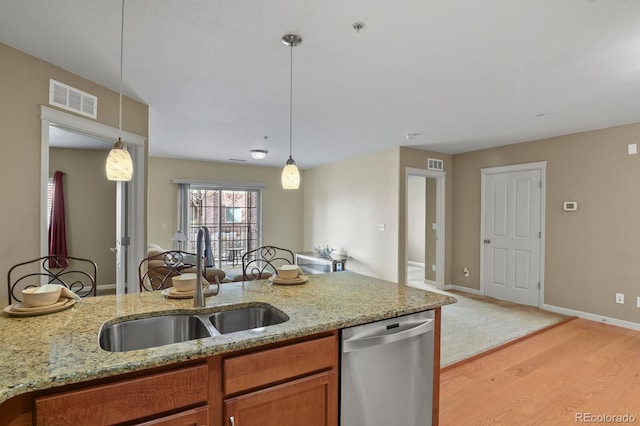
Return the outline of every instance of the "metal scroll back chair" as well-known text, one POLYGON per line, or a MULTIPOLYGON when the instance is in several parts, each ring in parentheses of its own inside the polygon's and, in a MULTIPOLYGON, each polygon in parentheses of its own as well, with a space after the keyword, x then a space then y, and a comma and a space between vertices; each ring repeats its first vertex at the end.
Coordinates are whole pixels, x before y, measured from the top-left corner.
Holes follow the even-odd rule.
POLYGON ((277 275, 277 267, 284 265, 290 265, 294 264, 294 255, 292 251, 274 246, 263 246, 247 252, 242 256, 242 262, 243 280, 248 281, 268 278, 273 275, 277 275))
POLYGON ((138 268, 140 291, 147 291, 162 290, 172 286, 171 278, 175 276, 180 275, 190 268, 190 272, 195 272, 196 254, 180 251, 171 250, 156 254, 143 259, 138 268))
POLYGON ((45 284, 59 284, 66 287, 81 297, 96 296, 97 288, 97 264, 91 260, 61 255, 50 255, 17 264, 10 268, 7 275, 9 304, 13 300, 21 302, 22 290, 31 287, 35 287, 45 284))

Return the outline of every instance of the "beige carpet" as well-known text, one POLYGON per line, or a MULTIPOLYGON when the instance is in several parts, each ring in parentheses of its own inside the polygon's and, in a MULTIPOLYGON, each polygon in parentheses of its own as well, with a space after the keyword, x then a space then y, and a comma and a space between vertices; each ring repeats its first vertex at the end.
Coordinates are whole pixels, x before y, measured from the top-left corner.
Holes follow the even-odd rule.
POLYGON ((498 300, 491 298, 458 291, 441 291, 423 283, 422 279, 423 273, 421 269, 410 265, 409 270, 408 281, 409 285, 423 289, 447 294, 457 298, 458 303, 444 306, 442 310, 441 339, 441 367, 447 366, 555 324, 567 319, 569 317, 536 308, 498 300))
POLYGON ((457 298, 458 303, 442 307, 441 344, 441 367, 449 365, 539 330, 566 320, 569 317, 536 308, 465 293, 464 292, 447 292, 457 298))

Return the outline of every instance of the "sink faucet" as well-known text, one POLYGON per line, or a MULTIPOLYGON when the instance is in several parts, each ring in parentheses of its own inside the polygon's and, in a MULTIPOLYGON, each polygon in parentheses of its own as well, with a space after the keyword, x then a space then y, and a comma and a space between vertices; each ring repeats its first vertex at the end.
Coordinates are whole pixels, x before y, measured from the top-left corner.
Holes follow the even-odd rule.
POLYGON ((196 271, 196 286, 194 296, 194 307, 205 307, 205 300, 202 285, 202 281, 203 269, 202 265, 203 253, 203 245, 204 241, 208 241, 210 237, 208 228, 205 226, 200 226, 197 233, 196 248, 197 246, 196 271))

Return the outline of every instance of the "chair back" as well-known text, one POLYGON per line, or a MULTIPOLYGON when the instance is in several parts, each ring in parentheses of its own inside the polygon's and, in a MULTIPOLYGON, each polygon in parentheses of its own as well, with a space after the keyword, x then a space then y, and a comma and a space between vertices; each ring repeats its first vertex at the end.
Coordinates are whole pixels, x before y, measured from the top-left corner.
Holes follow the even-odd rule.
POLYGON ((247 252, 243 255, 242 260, 243 280, 248 281, 260 279, 265 279, 277 274, 277 267, 284 265, 290 265, 294 264, 294 255, 292 251, 274 246, 263 246, 247 252))
POLYGON ((147 291, 161 290, 172 287, 171 278, 177 275, 180 275, 190 269, 188 272, 195 272, 196 254, 180 251, 171 250, 159 253, 148 257, 142 260, 138 267, 140 291, 147 291))
POLYGON ((45 284, 60 284, 66 287, 81 297, 96 296, 97 286, 97 264, 90 260, 70 256, 52 255, 38 258, 17 264, 10 268, 7 275, 8 291, 8 297, 10 305, 13 299, 18 302, 22 302, 22 291, 27 288, 39 286, 45 284))

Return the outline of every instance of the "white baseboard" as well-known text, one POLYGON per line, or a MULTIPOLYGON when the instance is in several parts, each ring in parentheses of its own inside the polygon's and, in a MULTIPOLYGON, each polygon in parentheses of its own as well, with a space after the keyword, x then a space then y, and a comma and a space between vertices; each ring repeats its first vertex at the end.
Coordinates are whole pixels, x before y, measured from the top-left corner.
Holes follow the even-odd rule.
MULTIPOLYGON (((547 304, 543 304, 541 309, 569 316, 573 316, 592 321, 599 322, 633 330, 640 331, 640 323, 623 320, 571 309, 547 304)), ((444 290, 455 290, 481 296, 483 295, 479 290, 452 284, 449 284, 445 286, 444 290)))
POLYGON ((585 312, 556 306, 552 305, 544 304, 541 309, 570 316, 576 316, 585 319, 630 329, 640 331, 640 323, 632 322, 585 312))
POLYGON ((407 261, 407 264, 410 265, 414 266, 423 267, 426 265, 423 263, 412 261, 407 261))
POLYGON ((115 283, 113 284, 103 284, 97 285, 97 289, 100 290, 112 289, 116 289, 116 285, 115 283))
POLYGON ((479 290, 457 285, 449 284, 444 286, 444 290, 455 290, 465 292, 476 295, 483 295, 479 290))

